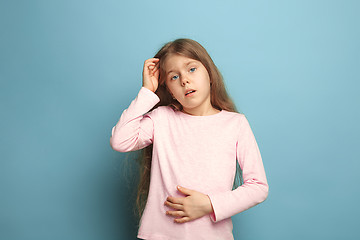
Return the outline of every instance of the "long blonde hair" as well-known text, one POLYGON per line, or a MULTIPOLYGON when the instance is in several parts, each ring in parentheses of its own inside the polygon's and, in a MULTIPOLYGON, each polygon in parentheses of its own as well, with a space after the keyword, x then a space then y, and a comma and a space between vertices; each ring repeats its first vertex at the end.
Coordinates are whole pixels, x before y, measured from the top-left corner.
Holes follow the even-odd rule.
MULTIPOLYGON (((160 71, 159 84, 155 93, 160 98, 160 102, 155 105, 150 111, 151 111, 159 106, 170 106, 176 111, 181 111, 183 106, 175 99, 173 99, 166 86, 165 81, 165 72, 164 65, 167 58, 170 54, 178 54, 201 62, 207 70, 210 78, 211 85, 210 96, 210 100, 213 107, 219 110, 225 110, 233 112, 238 112, 235 105, 229 95, 227 94, 222 75, 204 47, 194 40, 183 38, 181 38, 167 43, 158 51, 154 57, 160 59, 160 71)), ((153 146, 152 144, 141 150, 136 160, 139 165, 140 178, 137 189, 136 204, 134 211, 139 222, 146 204, 149 190, 152 153, 153 146)), ((242 172, 240 167, 237 162, 235 179, 233 189, 234 189, 243 184, 242 176, 242 172)))

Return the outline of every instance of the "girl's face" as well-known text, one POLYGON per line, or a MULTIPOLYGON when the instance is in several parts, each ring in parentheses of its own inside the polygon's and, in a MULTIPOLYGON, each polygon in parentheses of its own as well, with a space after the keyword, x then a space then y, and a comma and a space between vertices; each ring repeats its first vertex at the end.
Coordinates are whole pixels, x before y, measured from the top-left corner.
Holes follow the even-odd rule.
POLYGON ((165 83, 169 92, 175 97, 182 106, 184 111, 192 115, 208 115, 214 112, 214 109, 211 104, 210 99, 210 77, 204 65, 199 61, 183 56, 177 54, 173 54, 168 56, 164 65, 165 75, 166 78, 165 83), (196 91, 187 95, 187 93, 191 89, 196 91))

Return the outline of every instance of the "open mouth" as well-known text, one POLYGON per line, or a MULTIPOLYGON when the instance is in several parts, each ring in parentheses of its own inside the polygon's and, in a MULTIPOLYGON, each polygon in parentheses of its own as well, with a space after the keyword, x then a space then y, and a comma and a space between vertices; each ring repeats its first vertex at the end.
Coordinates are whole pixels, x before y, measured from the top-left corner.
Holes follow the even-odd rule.
POLYGON ((194 90, 192 91, 191 91, 185 94, 185 96, 189 96, 193 95, 196 91, 194 90))

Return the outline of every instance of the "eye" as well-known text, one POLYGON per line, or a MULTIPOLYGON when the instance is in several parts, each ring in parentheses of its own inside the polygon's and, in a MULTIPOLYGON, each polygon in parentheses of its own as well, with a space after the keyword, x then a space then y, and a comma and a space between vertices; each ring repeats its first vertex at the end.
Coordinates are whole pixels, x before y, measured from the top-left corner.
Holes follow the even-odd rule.
POLYGON ((190 72, 193 72, 197 69, 194 67, 190 69, 190 72))
POLYGON ((171 79, 174 80, 178 79, 174 77, 178 77, 178 75, 173 76, 171 79))

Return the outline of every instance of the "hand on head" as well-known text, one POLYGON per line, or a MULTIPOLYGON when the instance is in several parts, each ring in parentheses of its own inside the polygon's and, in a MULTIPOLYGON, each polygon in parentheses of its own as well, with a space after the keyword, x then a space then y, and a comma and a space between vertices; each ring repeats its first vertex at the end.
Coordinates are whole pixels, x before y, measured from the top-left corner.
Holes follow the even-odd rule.
POLYGON ((159 81, 159 74, 160 70, 159 63, 159 59, 157 58, 149 58, 151 59, 147 59, 144 63, 143 74, 143 87, 145 87, 154 92, 155 92, 158 87, 159 81))

